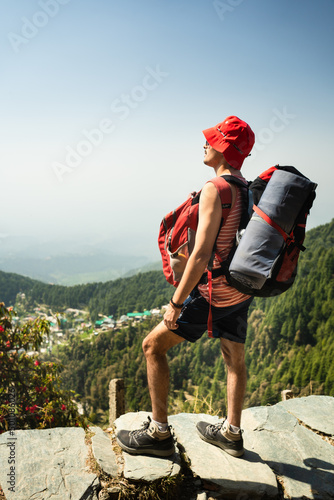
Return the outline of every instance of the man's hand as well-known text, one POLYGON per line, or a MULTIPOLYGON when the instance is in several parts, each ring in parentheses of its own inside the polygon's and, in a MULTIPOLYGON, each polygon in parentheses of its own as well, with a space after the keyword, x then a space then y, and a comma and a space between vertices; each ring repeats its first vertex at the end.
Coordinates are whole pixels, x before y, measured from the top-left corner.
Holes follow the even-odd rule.
POLYGON ((170 330, 174 330, 178 328, 178 324, 177 326, 176 321, 177 320, 181 312, 181 308, 175 308, 170 304, 167 310, 164 315, 164 323, 166 327, 170 330))

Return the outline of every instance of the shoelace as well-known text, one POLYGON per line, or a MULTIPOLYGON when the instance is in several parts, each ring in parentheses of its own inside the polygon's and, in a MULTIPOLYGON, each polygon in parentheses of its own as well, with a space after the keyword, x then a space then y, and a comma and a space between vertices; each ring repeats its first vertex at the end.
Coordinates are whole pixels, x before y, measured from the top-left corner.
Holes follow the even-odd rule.
MULTIPOLYGON (((211 424, 209 427, 209 431, 211 434, 215 436, 223 427, 225 423, 226 418, 222 423, 215 424, 211 424)), ((240 429, 240 434, 242 435, 244 431, 242 430, 244 429, 240 429)))
POLYGON ((143 423, 141 428, 130 432, 130 436, 131 435, 136 437, 141 435, 145 433, 149 426, 151 422, 151 419, 148 415, 148 420, 144 422, 143 423))
MULTIPOLYGON (((151 421, 151 418, 148 416, 147 418, 148 420, 142 423, 142 427, 141 428, 136 430, 130 431, 130 435, 136 437, 146 433, 147 430, 150 425, 151 421)), ((172 427, 169 425, 166 430, 166 431, 169 430, 172 435, 172 427)))
POLYGON ((209 432, 213 435, 215 435, 223 428, 224 422, 223 423, 215 424, 211 424, 209 427, 209 432))

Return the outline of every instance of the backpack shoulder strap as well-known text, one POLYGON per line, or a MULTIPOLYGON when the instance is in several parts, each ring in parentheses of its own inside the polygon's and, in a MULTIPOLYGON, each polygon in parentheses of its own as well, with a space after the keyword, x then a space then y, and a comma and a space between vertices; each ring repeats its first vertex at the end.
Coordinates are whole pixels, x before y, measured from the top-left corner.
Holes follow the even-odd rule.
POLYGON ((212 179, 207 182, 212 182, 215 186, 219 194, 221 200, 222 208, 222 221, 220 226, 220 230, 225 222, 227 217, 229 214, 232 204, 232 193, 230 185, 228 181, 224 177, 219 176, 212 179))
POLYGON ((249 186, 249 182, 248 182, 237 177, 232 175, 224 175, 220 177, 224 178, 228 183, 231 183, 243 188, 247 188, 249 186))
POLYGON ((251 182, 247 181, 231 175, 224 175, 225 179, 230 183, 235 185, 240 188, 242 199, 242 212, 240 221, 239 230, 243 229, 247 226, 250 216, 252 212, 253 204, 253 199, 251 190, 249 189, 251 182))
POLYGON ((218 191, 221 198, 223 211, 222 216, 222 223, 220 227, 224 224, 232 206, 232 192, 230 184, 233 184, 240 188, 242 196, 243 209, 242 218, 242 226, 245 227, 248 222, 249 188, 250 183, 232 175, 224 175, 222 176, 213 178, 209 182, 214 183, 218 191))

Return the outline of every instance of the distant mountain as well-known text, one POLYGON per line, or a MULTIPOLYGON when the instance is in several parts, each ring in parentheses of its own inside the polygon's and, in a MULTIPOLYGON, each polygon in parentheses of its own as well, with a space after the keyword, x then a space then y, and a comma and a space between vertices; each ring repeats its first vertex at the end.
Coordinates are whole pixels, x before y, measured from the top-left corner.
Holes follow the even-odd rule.
POLYGON ((125 278, 133 276, 139 273, 143 273, 153 271, 161 271, 162 269, 162 262, 160 261, 156 261, 158 262, 153 262, 138 268, 130 270, 121 277, 125 278))
POLYGON ((153 260, 137 251, 132 245, 127 252, 120 252, 124 245, 119 243, 116 239, 110 240, 102 240, 96 236, 71 238, 64 240, 55 239, 35 240, 29 237, 11 237, 0 234, 0 270, 25 276, 47 283, 66 285, 71 285, 96 282, 104 282, 126 276, 131 276, 139 272, 162 269, 153 260))
POLYGON ((131 275, 135 274, 134 268, 143 268, 143 266, 149 266, 148 259, 141 256, 133 256, 98 253, 92 253, 88 255, 80 254, 71 254, 54 256, 50 256, 38 258, 17 256, 13 257, 0 257, 0 270, 7 272, 14 272, 18 274, 26 276, 48 283, 67 285, 81 284, 95 282, 105 282, 111 280, 116 279, 125 275, 131 275))

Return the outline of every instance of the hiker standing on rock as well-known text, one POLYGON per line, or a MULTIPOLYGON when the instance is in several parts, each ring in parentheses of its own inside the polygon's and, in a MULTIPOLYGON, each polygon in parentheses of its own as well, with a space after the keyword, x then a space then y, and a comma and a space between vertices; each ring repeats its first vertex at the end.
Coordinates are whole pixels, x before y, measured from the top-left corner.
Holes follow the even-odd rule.
MULTIPOLYGON (((232 205, 222 227, 222 200, 214 178, 205 184, 201 192, 199 203, 198 222, 194 248, 187 262, 181 279, 162 321, 143 341, 143 350, 146 358, 148 383, 152 406, 152 415, 141 429, 133 431, 122 430, 117 433, 117 441, 123 450, 135 454, 148 454, 158 456, 170 456, 174 451, 174 443, 167 420, 167 402, 169 386, 169 371, 166 354, 169 349, 185 340, 195 343, 208 328, 208 318, 210 308, 212 313, 212 336, 220 339, 222 355, 227 368, 227 418, 221 423, 214 425, 203 422, 197 423, 197 431, 204 441, 218 446, 231 455, 239 457, 244 453, 242 434, 240 428, 240 423, 246 384, 246 369, 244 355, 244 345, 246 336, 248 308, 253 299, 228 285, 223 275, 214 278, 212 282, 212 295, 210 300, 208 283, 201 283, 216 242, 216 255, 213 262, 213 271, 220 268, 220 261, 226 260, 233 245, 243 209, 242 188, 233 183, 229 183, 232 194, 232 205)), ((244 160, 249 154, 254 144, 255 136, 248 124, 235 116, 230 116, 216 126, 203 131, 206 141, 204 148, 204 164, 214 169, 216 177, 224 175, 233 176, 247 184, 240 171, 244 160)))

